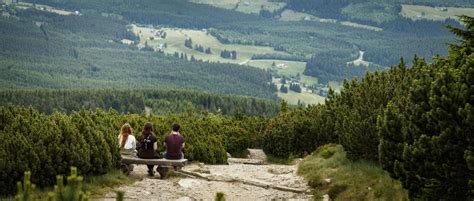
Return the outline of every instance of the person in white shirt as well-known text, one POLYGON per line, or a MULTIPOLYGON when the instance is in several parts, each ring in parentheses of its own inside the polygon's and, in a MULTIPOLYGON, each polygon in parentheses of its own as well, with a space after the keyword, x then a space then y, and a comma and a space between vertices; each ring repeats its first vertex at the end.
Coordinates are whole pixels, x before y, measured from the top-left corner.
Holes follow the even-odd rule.
POLYGON ((129 123, 125 123, 121 128, 119 136, 118 135, 118 140, 120 149, 120 153, 123 154, 134 155, 136 152, 136 140, 134 136, 133 135, 133 130, 130 125, 129 123))

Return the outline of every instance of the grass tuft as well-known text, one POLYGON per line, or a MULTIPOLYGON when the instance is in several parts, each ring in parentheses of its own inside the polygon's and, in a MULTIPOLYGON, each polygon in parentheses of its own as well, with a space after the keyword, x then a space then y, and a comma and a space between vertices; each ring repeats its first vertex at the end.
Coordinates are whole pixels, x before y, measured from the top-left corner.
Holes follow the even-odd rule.
POLYGON ((268 163, 273 164, 290 165, 294 165, 295 163, 295 158, 292 156, 291 156, 287 158, 280 158, 269 155, 268 154, 267 159, 268 163))
POLYGON ((222 192, 217 192, 215 197, 215 201, 225 201, 225 194, 222 192))
POLYGON ((123 185, 130 184, 131 182, 132 181, 119 170, 113 170, 103 175, 97 176, 89 176, 85 178, 85 180, 83 188, 85 191, 89 192, 93 195, 99 195, 113 190, 113 188, 119 185, 123 185))
POLYGON ((314 189, 313 192, 315 199, 327 193, 332 200, 408 200, 407 191, 403 189, 399 181, 393 180, 379 165, 372 162, 364 161, 353 162, 348 160, 342 146, 334 144, 329 144, 320 147, 314 152, 303 160, 299 165, 297 173, 302 176, 308 181, 308 185, 314 189))

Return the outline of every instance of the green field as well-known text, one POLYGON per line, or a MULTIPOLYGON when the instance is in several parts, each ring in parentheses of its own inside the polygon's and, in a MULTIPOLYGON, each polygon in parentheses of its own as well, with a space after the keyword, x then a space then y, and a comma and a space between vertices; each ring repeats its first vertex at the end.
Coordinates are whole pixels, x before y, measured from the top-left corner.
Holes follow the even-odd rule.
POLYGON ((309 76, 303 75, 304 70, 305 68, 306 62, 289 61, 279 60, 250 60, 247 64, 251 66, 257 67, 263 69, 271 69, 272 67, 273 62, 275 62, 277 73, 280 75, 283 75, 289 77, 296 77, 298 73, 300 76, 300 82, 305 84, 308 85, 316 84, 317 82, 317 78, 309 76))
POLYGON ((468 8, 446 7, 435 7, 416 5, 408 5, 402 4, 402 10, 400 15, 416 20, 421 19, 426 19, 439 21, 443 21, 449 18, 458 20, 458 16, 462 15, 466 15, 474 17, 474 8, 468 8), (447 10, 443 11, 443 9, 444 8, 447 10))
POLYGON ((273 11, 282 8, 287 4, 283 2, 272 2, 268 0, 190 0, 190 2, 204 4, 212 5, 213 6, 226 9, 234 9, 237 11, 245 13, 253 13, 258 14, 263 7, 266 10, 273 11))
POLYGON ((156 50, 159 50, 161 45, 167 44, 167 47, 161 49, 168 54, 174 54, 175 52, 182 53, 186 53, 189 59, 192 55, 198 60, 218 62, 226 63, 243 64, 250 60, 253 55, 258 54, 275 54, 288 55, 287 53, 273 50, 271 47, 267 47, 233 44, 223 44, 205 30, 178 29, 174 28, 167 28, 157 29, 132 25, 133 32, 140 36, 140 44, 143 45, 146 43, 151 46, 156 50), (185 47, 184 44, 186 38, 191 38, 193 43, 193 47, 197 44, 202 45, 205 49, 209 47, 211 48, 212 54, 203 53, 196 50, 185 47), (224 50, 228 50, 230 51, 235 50, 237 53, 237 59, 233 60, 220 57, 220 53, 224 50), (160 38, 155 35, 156 31, 162 31, 166 32, 166 38, 160 38), (152 36, 154 40, 151 40, 152 36))
POLYGON ((325 98, 316 94, 309 93, 307 92, 297 93, 290 90, 288 93, 284 93, 278 92, 277 96, 285 100, 290 104, 296 105, 298 102, 299 101, 306 104, 317 104, 319 103, 324 104, 325 98))
POLYGON ((291 10, 287 9, 281 13, 280 21, 297 21, 315 19, 318 18, 314 16, 306 13, 298 12, 291 10))
MULTIPOLYGON (((286 100, 291 104, 297 104, 298 101, 303 102, 307 104, 313 104, 324 103, 325 97, 320 96, 312 93, 307 90, 303 85, 312 85, 317 84, 317 78, 309 76, 303 75, 306 63, 304 62, 291 61, 275 60, 250 60, 247 64, 251 66, 257 67, 263 69, 274 69, 279 76, 285 76, 298 81, 302 84, 303 93, 298 93, 291 91, 287 94, 278 92, 277 96, 286 100), (275 67, 272 67, 273 63, 275 63, 275 67), (298 73, 299 75, 299 79, 297 79, 298 73)), ((273 83, 277 84, 278 88, 280 87, 280 79, 273 79, 273 83)))
POLYGON ((352 22, 348 21, 340 21, 333 19, 326 19, 317 17, 310 14, 295 11, 287 9, 281 13, 281 17, 278 19, 281 21, 315 21, 323 23, 338 23, 342 25, 351 27, 356 28, 360 28, 375 31, 384 31, 381 28, 362 24, 352 22))

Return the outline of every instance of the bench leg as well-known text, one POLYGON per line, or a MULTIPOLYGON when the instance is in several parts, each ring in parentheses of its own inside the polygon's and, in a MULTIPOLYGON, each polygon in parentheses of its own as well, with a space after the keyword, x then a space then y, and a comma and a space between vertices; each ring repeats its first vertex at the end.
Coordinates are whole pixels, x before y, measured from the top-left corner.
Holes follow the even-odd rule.
POLYGON ((124 174, 128 176, 133 170, 133 164, 128 164, 122 163, 121 165, 121 169, 124 174))
POLYGON ((166 179, 168 175, 169 169, 169 167, 162 166, 158 166, 157 168, 157 172, 160 174, 160 178, 162 179, 166 179))

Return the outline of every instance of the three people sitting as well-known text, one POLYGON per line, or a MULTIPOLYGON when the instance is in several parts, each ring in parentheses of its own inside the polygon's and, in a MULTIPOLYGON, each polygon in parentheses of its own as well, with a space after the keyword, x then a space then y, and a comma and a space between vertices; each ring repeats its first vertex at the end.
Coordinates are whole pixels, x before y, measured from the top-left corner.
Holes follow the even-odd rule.
MULTIPOLYGON (((161 158, 157 152, 158 146, 158 140, 154 132, 153 124, 148 121, 143 128, 142 133, 136 140, 132 133, 133 133, 131 126, 127 123, 122 126, 121 131, 119 137, 119 145, 121 150, 121 154, 130 155, 134 155, 135 149, 138 150, 137 157, 145 159, 152 159, 161 158)), ((185 141, 183 137, 179 132, 180 128, 180 125, 176 123, 172 125, 172 131, 166 137, 163 144, 167 150, 163 154, 164 158, 172 160, 180 159, 184 159, 184 155, 182 151, 185 145, 185 141)), ((148 173, 150 176, 154 176, 154 165, 147 165, 148 169, 148 173)))

